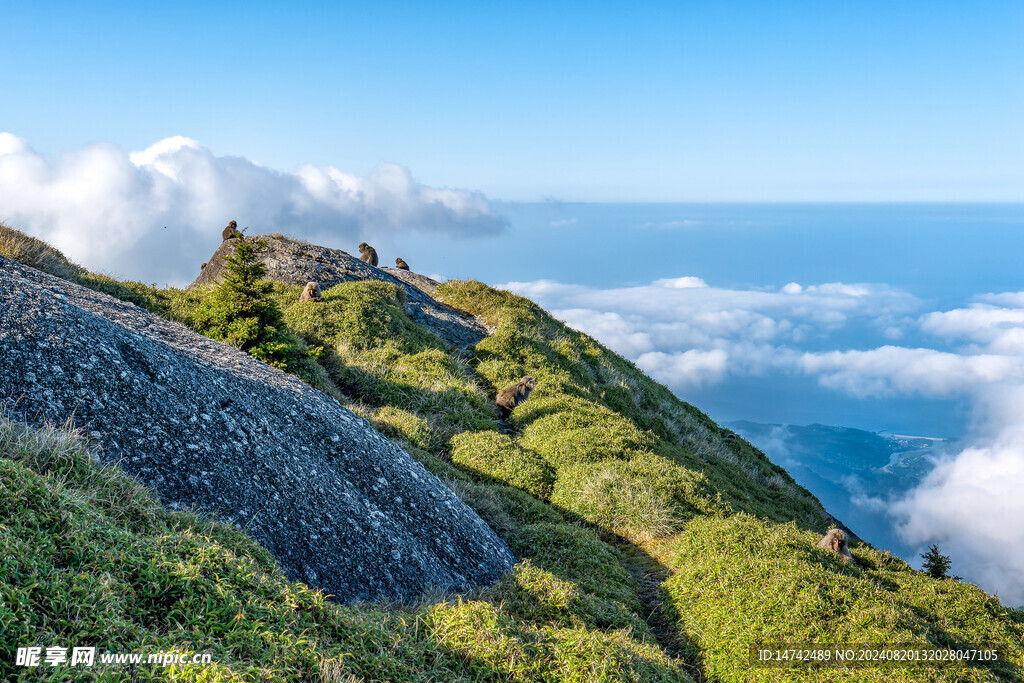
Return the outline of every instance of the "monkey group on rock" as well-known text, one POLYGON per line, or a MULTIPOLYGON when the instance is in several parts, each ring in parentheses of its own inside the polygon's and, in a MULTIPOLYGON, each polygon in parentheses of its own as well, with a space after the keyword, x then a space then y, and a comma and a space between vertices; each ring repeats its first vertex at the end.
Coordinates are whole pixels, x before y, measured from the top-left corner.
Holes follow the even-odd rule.
MULTIPOLYGON (((358 247, 360 254, 360 260, 374 266, 378 266, 379 262, 378 255, 374 247, 365 242, 361 242, 358 247)), ((400 257, 397 256, 395 269, 410 270, 408 263, 400 257)))
POLYGON ((516 406, 526 401, 529 397, 536 384, 536 380, 531 376, 526 376, 517 382, 499 391, 495 401, 501 413, 503 418, 508 418, 516 406))
POLYGON ((846 562, 852 562, 853 558, 848 548, 846 533, 837 527, 829 530, 825 536, 817 543, 817 547, 834 551, 846 562))
MULTIPOLYGON (((365 242, 361 242, 358 247, 360 254, 360 260, 373 266, 378 266, 379 261, 376 249, 365 242)), ((308 282, 300 296, 300 302, 315 301, 323 301, 318 282, 308 282)), ((237 221, 231 220, 222 232, 222 240, 225 241, 244 237, 244 230, 238 230, 237 221)), ((409 271, 410 267, 404 259, 396 257, 396 268, 409 271)), ((209 264, 203 262, 201 270, 209 264)))

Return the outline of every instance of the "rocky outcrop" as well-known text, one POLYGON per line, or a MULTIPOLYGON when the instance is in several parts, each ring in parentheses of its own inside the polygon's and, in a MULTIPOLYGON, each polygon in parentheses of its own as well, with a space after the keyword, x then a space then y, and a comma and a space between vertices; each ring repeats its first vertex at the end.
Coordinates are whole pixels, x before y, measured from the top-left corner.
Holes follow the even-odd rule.
POLYGON ((509 549, 480 518, 422 466, 333 399, 231 347, 220 344, 138 308, 0 257, 0 400, 21 422, 60 422, 70 417, 100 443, 102 457, 152 487, 169 508, 195 507, 241 527, 272 552, 289 578, 303 580, 345 601, 379 597, 398 598, 418 595, 431 586, 452 591, 494 581, 515 562, 509 549))
MULTIPOLYGON (((448 343, 465 348, 476 344, 489 334, 487 328, 472 316, 445 305, 432 298, 437 282, 424 276, 397 269, 374 267, 343 251, 310 244, 275 234, 255 237, 266 242, 267 248, 259 257, 267 269, 267 278, 288 284, 304 286, 309 281, 319 282, 322 291, 341 282, 376 278, 405 288, 411 320, 435 333, 448 343)), ((225 269, 225 258, 233 253, 238 240, 230 239, 222 242, 189 288, 215 283, 223 277, 225 269)))

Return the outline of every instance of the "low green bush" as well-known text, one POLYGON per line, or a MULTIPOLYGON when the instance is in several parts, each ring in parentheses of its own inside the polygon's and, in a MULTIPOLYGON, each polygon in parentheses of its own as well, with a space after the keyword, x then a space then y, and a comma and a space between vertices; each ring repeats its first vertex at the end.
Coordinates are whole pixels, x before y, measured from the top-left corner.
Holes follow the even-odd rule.
POLYGON ((318 345, 347 348, 361 351, 388 346, 405 353, 415 353, 426 348, 438 348, 442 345, 437 337, 415 325, 405 313, 405 290, 397 285, 376 280, 363 280, 341 283, 322 292, 322 301, 298 303, 300 287, 292 288, 285 298, 289 303, 282 305, 285 321, 290 329, 318 345))
POLYGON ((622 563, 617 550, 600 540, 595 532, 589 529, 566 524, 537 523, 521 525, 514 537, 506 539, 517 557, 531 560, 535 566, 550 572, 561 579, 575 583, 580 589, 599 598, 617 603, 630 612, 640 614, 641 609, 636 590, 636 583, 622 563))
POLYGON ((513 618, 496 605, 485 602, 461 600, 457 602, 442 602, 432 607, 427 621, 431 634, 440 645, 456 653, 466 664, 466 680, 490 680, 495 673, 504 681, 563 681, 570 683, 629 681, 640 683, 679 682, 692 680, 680 663, 670 659, 656 646, 637 641, 628 628, 607 632, 553 626, 535 627, 513 618))
POLYGON ((564 466, 560 468, 551 499, 552 504, 581 516, 597 526, 636 539, 647 540, 677 532, 687 519, 699 514, 722 514, 729 511, 729 506, 721 502, 703 474, 683 467, 654 453, 642 453, 629 460, 608 460, 564 466))
POLYGON ((435 452, 443 445, 441 437, 436 430, 431 427, 427 420, 409 411, 387 405, 374 410, 370 417, 371 423, 382 433, 392 439, 399 439, 428 452, 435 452))
POLYGON ((555 469, 538 455, 515 444, 509 436, 492 431, 464 432, 455 436, 451 441, 451 456, 453 462, 472 472, 481 474, 523 490, 541 499, 549 499, 555 478, 555 469))
POLYGON ((656 437, 640 430, 629 420, 601 405, 577 398, 559 397, 547 399, 538 399, 535 404, 525 403, 529 408, 514 416, 515 424, 523 428, 521 445, 535 451, 556 467, 615 458, 626 459, 650 449, 656 442, 656 437))

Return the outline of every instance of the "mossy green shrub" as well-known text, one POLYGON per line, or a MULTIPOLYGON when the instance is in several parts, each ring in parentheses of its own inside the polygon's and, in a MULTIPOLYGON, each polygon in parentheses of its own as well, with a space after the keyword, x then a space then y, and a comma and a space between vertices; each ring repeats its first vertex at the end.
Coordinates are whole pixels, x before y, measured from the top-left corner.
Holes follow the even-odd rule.
POLYGON ((550 497, 555 478, 555 469, 538 455, 515 444, 509 436, 493 431, 464 432, 455 436, 451 441, 451 456, 453 462, 472 472, 478 473, 526 491, 539 498, 546 499, 550 497))
POLYGON ((514 537, 506 540, 517 557, 531 560, 538 567, 548 571, 562 579, 575 583, 580 589, 600 598, 617 603, 627 610, 636 614, 640 614, 640 604, 636 592, 636 583, 621 562, 618 551, 600 540, 595 532, 589 529, 565 524, 538 523, 521 525, 514 537))
POLYGON ((855 562, 847 564, 837 554, 815 547, 820 534, 800 530, 793 524, 776 524, 742 514, 729 517, 698 517, 689 521, 683 533, 658 556, 674 573, 662 586, 682 631, 698 645, 705 672, 713 679, 735 681, 780 680, 779 675, 817 680, 1020 680, 1024 673, 1024 628, 1010 620, 1008 611, 976 587, 950 580, 938 581, 911 569, 906 563, 883 552, 852 547, 855 562), (848 669, 831 668, 785 671, 750 666, 750 647, 768 642, 849 645, 917 643, 923 645, 1000 648, 1006 660, 989 666, 957 668, 947 663, 937 667, 848 669))
POLYGON ((640 430, 629 420, 601 405, 580 399, 560 397, 551 399, 540 399, 523 414, 515 416, 515 424, 524 425, 521 443, 523 447, 533 450, 557 467, 583 462, 590 462, 613 458, 628 458, 651 448, 655 443, 656 436, 640 430), (549 401, 566 408, 532 419, 535 413, 543 413, 549 401))
MULTIPOLYGON (((541 523, 556 524, 567 524, 566 519, 553 507, 518 489, 502 484, 485 484, 470 480, 467 474, 457 470, 453 476, 447 477, 442 474, 437 475, 504 540, 511 545, 524 525, 541 523)), ((566 548, 565 553, 575 552, 575 548, 566 548)))
POLYGON ((552 573, 535 566, 531 560, 523 560, 489 592, 492 599, 501 604, 504 610, 522 621, 551 624, 561 627, 579 627, 603 629, 633 628, 635 638, 655 643, 647 624, 635 614, 622 608, 620 604, 599 598, 583 590, 574 582, 559 578, 552 573))
POLYGON ((470 369, 450 352, 438 337, 416 325, 405 313, 405 289, 389 283, 370 280, 343 283, 324 291, 323 301, 297 303, 299 289, 281 294, 280 300, 292 300, 284 309, 285 322, 311 344, 327 347, 321 356, 326 373, 342 392, 373 407, 387 406, 413 414, 424 421, 432 433, 428 438, 421 434, 417 443, 436 455, 442 453, 452 435, 461 431, 489 428, 495 424, 496 414, 490 401, 470 369))
POLYGON ((560 469, 551 499, 552 504, 581 516, 597 526, 639 540, 647 540, 677 532, 686 520, 698 514, 722 514, 729 511, 729 506, 720 500, 702 472, 690 470, 654 453, 642 453, 628 461, 614 459, 566 466, 560 469))
POLYGON ((300 288, 296 287, 290 304, 283 306, 285 320, 289 328, 320 345, 349 348, 362 351, 388 345, 404 353, 415 353, 426 348, 441 348, 440 340, 411 321, 405 313, 406 298, 404 288, 374 279, 341 283, 324 291, 322 301, 298 303, 300 288))
POLYGON ((432 635, 439 644, 458 654, 466 663, 468 680, 489 680, 496 673, 505 681, 562 681, 576 683, 623 681, 646 683, 692 680, 679 662, 670 659, 656 646, 637 641, 629 628, 608 632, 552 626, 536 627, 514 619, 497 606, 487 602, 443 602, 432 606, 427 622, 432 635))
POLYGON ((392 439, 400 439, 414 446, 429 452, 433 452, 441 447, 441 441, 436 430, 432 429, 426 420, 409 411, 390 406, 383 406, 373 411, 370 418, 371 423, 382 433, 392 439))

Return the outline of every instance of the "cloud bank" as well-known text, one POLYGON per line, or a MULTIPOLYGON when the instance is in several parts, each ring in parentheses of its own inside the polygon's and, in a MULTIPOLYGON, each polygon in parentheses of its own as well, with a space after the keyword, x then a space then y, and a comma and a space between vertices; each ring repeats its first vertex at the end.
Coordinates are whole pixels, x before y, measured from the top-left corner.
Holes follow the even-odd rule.
MULTIPOLYGON (((680 394, 729 379, 763 377, 782 382, 795 375, 810 378, 824 391, 867 400, 889 397, 964 398, 973 408, 973 426, 962 451, 939 462, 924 482, 900 500, 889 503, 893 526, 906 541, 922 550, 934 542, 953 559, 952 571, 999 595, 1007 605, 1024 605, 1024 588, 1018 578, 1024 574, 1024 471, 1024 291, 981 295, 968 307, 944 311, 924 311, 924 303, 908 293, 885 285, 834 283, 807 285, 792 282, 774 289, 731 289, 715 287, 696 277, 680 277, 632 287, 601 289, 545 281, 508 283, 504 287, 532 299, 571 326, 592 335, 680 394), (913 340, 911 345, 893 345, 892 340, 913 340)), ((918 556, 906 558, 920 567, 918 556)))
POLYGON ((351 242, 387 232, 415 229, 466 235, 492 234, 504 228, 504 220, 491 211, 486 197, 478 192, 425 186, 414 179, 407 168, 384 162, 363 178, 331 167, 301 166, 293 174, 276 171, 244 158, 219 156, 193 139, 177 136, 161 140, 144 150, 128 153, 110 144, 93 144, 52 159, 35 152, 26 140, 0 132, 0 220, 57 246, 74 260, 92 269, 152 281, 188 282, 196 268, 217 246, 220 231, 232 218, 258 234, 276 231, 332 243, 351 242))

